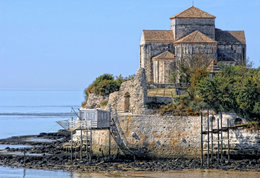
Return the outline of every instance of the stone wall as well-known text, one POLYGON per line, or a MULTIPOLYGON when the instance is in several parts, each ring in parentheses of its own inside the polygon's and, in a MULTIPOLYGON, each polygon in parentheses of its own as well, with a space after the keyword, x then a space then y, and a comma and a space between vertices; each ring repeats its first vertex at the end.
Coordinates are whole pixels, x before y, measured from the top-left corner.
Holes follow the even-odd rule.
MULTIPOLYGON (((195 157, 200 157, 200 117, 163 116, 155 115, 138 115, 119 113, 118 117, 117 117, 122 137, 128 148, 134 151, 136 155, 148 157, 171 158, 178 156, 195 157)), ((260 153, 260 131, 252 131, 245 129, 238 129, 230 131, 231 148, 244 153, 255 155, 260 153)), ((95 130, 93 133, 93 143, 94 153, 99 154, 103 151, 106 155, 108 148, 108 130, 95 130)), ((228 114, 223 116, 223 126, 225 126, 227 118, 230 118, 233 125, 237 116, 228 114)), ((118 147, 112 138, 112 153, 116 154, 118 147)), ((227 144, 226 134, 223 135, 224 141, 224 148, 226 152, 227 144)), ((216 141, 216 135, 213 139, 216 141)), ((217 144, 215 141, 214 146, 217 144)), ((206 144, 204 144, 204 145, 206 149, 206 144)), ((219 116, 216 116, 217 119, 219 116)), ((216 125, 214 125, 215 129, 216 125)), ((205 135, 204 139, 206 139, 205 135)))
POLYGON ((153 82, 153 72, 152 57, 153 57, 165 51, 169 51, 173 53, 174 53, 174 48, 173 43, 147 43, 140 45, 140 67, 145 69, 146 76, 147 82, 153 82))
POLYGON ((217 59, 217 48, 216 44, 212 44, 210 43, 208 44, 175 44, 176 57, 179 59, 188 58, 192 56, 193 55, 198 55, 202 54, 211 58, 212 59, 217 59))
POLYGON ((152 97, 148 97, 147 99, 147 103, 162 103, 167 104, 172 103, 172 98, 170 97, 163 97, 156 96, 152 97))
POLYGON ((108 100, 108 96, 102 96, 92 93, 90 93, 88 97, 86 105, 83 107, 91 109, 98 108, 99 108, 103 109, 104 107, 101 103, 107 100, 108 100))
POLYGON ((139 68, 141 69, 138 69, 134 80, 130 80, 122 83, 119 91, 117 92, 111 93, 109 96, 108 104, 106 109, 108 109, 108 106, 111 106, 112 109, 116 109, 119 112, 131 112, 136 114, 140 114, 145 112, 145 108, 144 107, 147 101, 147 94, 146 81, 145 72, 143 68, 139 68))
MULTIPOLYGON (((121 129, 123 133, 121 133, 126 140, 124 141, 131 150, 135 150, 135 154, 140 156, 151 157, 170 158, 175 156, 188 155, 199 155, 199 147, 200 135, 198 134, 200 122, 199 117, 182 117, 173 117, 150 115, 138 115, 126 114, 120 113, 117 118, 120 124, 121 129)), ((104 130, 95 130, 93 134, 93 143, 94 153, 100 154, 99 150, 103 150, 104 153, 107 153, 108 147, 108 132, 104 130)), ((117 148, 116 143, 112 140, 112 152, 116 154, 117 148)))
POLYGON ((191 18, 193 19, 185 18, 181 19, 176 18, 171 20, 171 29, 173 30, 175 38, 175 40, 178 40, 197 30, 198 30, 203 33, 209 37, 214 40, 215 38, 215 19, 197 19, 191 18))
POLYGON ((172 71, 173 73, 175 69, 176 71, 176 62, 175 60, 157 59, 153 59, 153 83, 161 84, 170 83, 170 78, 172 71))
POLYGON ((241 43, 229 43, 219 42, 217 46, 218 54, 218 61, 233 61, 234 64, 240 63, 241 64, 246 64, 246 45, 241 43))

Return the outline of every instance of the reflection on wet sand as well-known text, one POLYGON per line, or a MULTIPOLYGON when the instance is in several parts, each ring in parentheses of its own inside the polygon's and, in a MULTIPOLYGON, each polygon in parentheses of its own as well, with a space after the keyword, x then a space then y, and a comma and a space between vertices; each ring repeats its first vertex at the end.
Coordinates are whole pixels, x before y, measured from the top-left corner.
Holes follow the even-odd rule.
POLYGON ((182 171, 178 171, 160 172, 123 172, 103 173, 74 173, 73 178, 100 178, 123 177, 127 178, 132 177, 152 177, 169 178, 167 177, 176 178, 209 178, 207 177, 214 178, 220 178, 218 177, 225 178, 242 178, 246 177, 255 178, 259 178, 260 176, 260 172, 252 171, 246 172, 236 171, 232 171, 212 170, 186 170, 182 171))

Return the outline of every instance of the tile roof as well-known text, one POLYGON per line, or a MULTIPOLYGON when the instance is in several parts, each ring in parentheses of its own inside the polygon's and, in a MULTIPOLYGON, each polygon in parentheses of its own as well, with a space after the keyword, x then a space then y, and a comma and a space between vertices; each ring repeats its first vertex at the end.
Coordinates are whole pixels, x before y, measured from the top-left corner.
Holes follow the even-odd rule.
POLYGON ((143 35, 145 43, 146 42, 172 42, 173 44, 174 40, 174 35, 172 30, 143 30, 143 35))
POLYGON ((204 34, 197 30, 188 35, 176 41, 175 43, 217 43, 216 41, 210 38, 204 34))
POLYGON ((235 42, 246 43, 245 35, 244 31, 223 31, 220 29, 216 29, 215 33, 216 41, 221 42, 235 42))
POLYGON ((200 9, 193 6, 181 12, 170 18, 170 19, 179 18, 216 18, 216 17, 204 11, 203 11, 200 9))
POLYGON ((166 51, 152 58, 153 59, 175 59, 175 55, 172 53, 168 51, 166 51))

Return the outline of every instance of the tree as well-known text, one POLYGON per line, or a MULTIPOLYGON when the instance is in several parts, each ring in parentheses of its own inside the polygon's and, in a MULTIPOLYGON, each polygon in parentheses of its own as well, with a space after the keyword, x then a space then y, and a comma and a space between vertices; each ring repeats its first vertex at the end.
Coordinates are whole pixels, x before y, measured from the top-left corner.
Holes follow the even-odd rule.
POLYGON ((259 78, 260 68, 256 69, 249 69, 245 66, 222 66, 221 72, 215 75, 211 80, 207 77, 202 79, 199 83, 197 89, 197 93, 209 107, 217 112, 224 111, 229 111, 233 110, 235 112, 248 120, 256 120, 260 121, 260 89, 259 87, 260 83, 259 78))
POLYGON ((208 56, 201 54, 197 55, 192 55, 181 59, 181 60, 176 62, 176 71, 171 74, 171 82, 174 82, 186 84, 190 84, 192 75, 198 70, 196 69, 206 69, 209 65, 212 60, 208 56))

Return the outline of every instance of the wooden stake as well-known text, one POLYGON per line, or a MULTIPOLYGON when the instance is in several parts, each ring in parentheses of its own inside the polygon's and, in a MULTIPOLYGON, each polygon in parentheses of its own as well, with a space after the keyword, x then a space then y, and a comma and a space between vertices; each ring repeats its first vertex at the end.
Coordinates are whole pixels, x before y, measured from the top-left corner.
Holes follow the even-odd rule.
POLYGON ((203 167, 203 115, 201 110, 201 164, 203 167))
POLYGON ((90 145, 89 156, 89 160, 91 163, 92 159, 92 128, 90 128, 90 145))
POLYGON ((80 131, 81 136, 80 134, 80 160, 82 160, 82 151, 83 143, 82 132, 82 128, 80 131))
POLYGON ((72 144, 73 140, 73 135, 71 130, 71 162, 73 159, 73 142, 72 144))
POLYGON ((229 124, 229 119, 227 119, 227 130, 228 144, 228 164, 230 161, 230 143, 229 132, 230 122, 229 124))
POLYGON ((89 143, 89 138, 88 137, 89 131, 88 127, 86 130, 86 154, 88 159, 89 157, 89 147, 88 149, 89 143))
POLYGON ((218 135, 217 137, 218 141, 218 145, 217 158, 219 164, 219 117, 217 120, 217 125, 218 133, 217 131, 218 135))
POLYGON ((215 116, 212 116, 210 122, 211 120, 211 162, 213 162, 213 117, 215 116))
POLYGON ((208 130, 207 128, 208 132, 207 134, 208 136, 208 141, 207 154, 207 158, 208 168, 210 165, 210 160, 209 155, 209 151, 210 143, 209 145, 210 140, 209 131, 209 109, 207 109, 207 124, 208 130))
POLYGON ((221 133, 220 131, 221 135, 221 163, 223 160, 223 132, 222 128, 223 130, 222 121, 222 112, 220 112, 220 120, 221 124, 220 122, 221 126, 221 133))
POLYGON ((108 152, 109 158, 110 160, 111 152, 111 120, 112 114, 111 109, 111 105, 109 105, 109 126, 108 130, 109 134, 109 148, 108 152))

